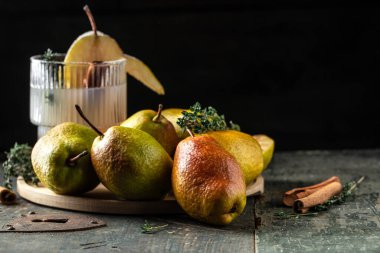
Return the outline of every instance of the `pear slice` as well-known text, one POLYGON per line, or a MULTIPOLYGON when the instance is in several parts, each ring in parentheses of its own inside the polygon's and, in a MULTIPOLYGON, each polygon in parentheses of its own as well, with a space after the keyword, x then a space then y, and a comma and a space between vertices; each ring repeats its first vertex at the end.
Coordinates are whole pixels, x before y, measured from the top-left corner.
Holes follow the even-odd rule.
POLYGON ((165 91, 162 85, 147 65, 140 60, 133 56, 127 55, 129 54, 124 54, 124 59, 125 57, 127 61, 126 68, 126 72, 131 75, 136 79, 141 82, 149 88, 154 91, 160 95, 164 95, 165 91))
MULTIPOLYGON (((126 54, 125 55, 115 39, 97 30, 96 24, 89 7, 86 5, 84 9, 90 21, 92 27, 92 31, 87 32, 79 36, 73 43, 69 49, 64 60, 65 63, 74 62, 91 62, 89 63, 97 62, 112 61, 124 58, 127 60, 126 68, 126 72, 160 95, 164 95, 165 93, 163 86, 157 79, 149 67, 140 60, 135 57, 126 54)), ((81 80, 71 80, 69 71, 65 71, 65 77, 68 87, 83 86, 83 80, 86 75, 82 73, 84 78, 78 78, 81 80)))
POLYGON ((263 155, 264 161, 264 169, 266 169, 272 159, 275 147, 275 143, 273 139, 266 135, 262 134, 253 135, 253 137, 257 140, 261 147, 263 155))

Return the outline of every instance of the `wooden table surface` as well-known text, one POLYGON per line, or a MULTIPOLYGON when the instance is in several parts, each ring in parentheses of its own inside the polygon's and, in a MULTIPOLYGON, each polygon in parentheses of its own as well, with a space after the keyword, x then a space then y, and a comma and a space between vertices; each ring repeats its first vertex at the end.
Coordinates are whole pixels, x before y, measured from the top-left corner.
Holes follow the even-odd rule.
MULTIPOLYGON (((244 213, 233 223, 224 227, 215 227, 199 223, 184 215, 139 216, 101 215, 90 214, 107 222, 107 227, 84 231, 56 233, 0 233, 0 252, 144 252, 300 252, 380 252, 380 150, 352 150, 350 151, 315 151, 281 152, 276 153, 274 160, 270 167, 264 174, 266 181, 265 194, 258 198, 250 198, 244 213), (295 187, 313 184, 333 175, 339 176, 343 182, 358 178, 362 175, 366 176, 354 199, 313 217, 302 217, 282 220, 275 217, 274 212, 292 211, 281 204, 282 192, 295 187), (155 234, 143 234, 140 227, 146 221, 155 224, 168 224, 167 229, 155 234)), ((19 199, 17 205, 9 206, 0 205, 0 227, 5 226, 11 219, 33 211, 39 214, 64 213, 70 212, 39 206, 19 199)))

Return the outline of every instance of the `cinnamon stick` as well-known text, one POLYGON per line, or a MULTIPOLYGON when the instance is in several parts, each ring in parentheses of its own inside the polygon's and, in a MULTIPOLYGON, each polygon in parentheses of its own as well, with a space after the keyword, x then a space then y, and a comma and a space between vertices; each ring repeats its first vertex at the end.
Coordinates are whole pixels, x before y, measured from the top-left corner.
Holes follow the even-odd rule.
POLYGON ((16 194, 12 191, 6 188, 0 186, 0 202, 7 205, 15 203, 16 198, 16 194))
POLYGON ((341 192, 342 188, 342 186, 340 182, 332 182, 328 184, 327 184, 311 194, 303 198, 299 199, 297 199, 294 203, 293 207, 295 212, 302 213, 306 213, 309 209, 310 208, 317 205, 322 204, 334 196, 341 192))
POLYGON ((287 206, 293 206, 293 205, 296 200, 304 198, 319 190, 320 189, 333 182, 340 182, 339 178, 336 176, 334 176, 320 183, 306 187, 296 188, 289 191, 285 192, 283 200, 283 203, 287 206))

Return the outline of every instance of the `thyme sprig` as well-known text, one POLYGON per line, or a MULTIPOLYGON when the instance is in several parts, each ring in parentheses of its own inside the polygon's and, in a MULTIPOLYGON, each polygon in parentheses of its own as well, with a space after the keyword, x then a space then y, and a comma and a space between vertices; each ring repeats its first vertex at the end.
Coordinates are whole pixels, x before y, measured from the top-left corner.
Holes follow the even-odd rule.
POLYGON ((145 223, 141 226, 142 232, 142 233, 149 234, 153 234, 163 230, 165 230, 168 225, 169 224, 159 225, 155 226, 151 224, 146 220, 145 219, 145 223))
POLYGON ((44 52, 43 56, 44 60, 48 61, 52 61, 56 54, 57 53, 55 53, 49 48, 44 52))
POLYGON ((3 176, 4 181, 3 184, 5 188, 11 189, 12 187, 13 178, 17 178, 18 176, 22 176, 26 182, 30 183, 37 184, 39 181, 32 167, 31 158, 32 147, 27 144, 21 144, 15 143, 14 147, 10 149, 10 151, 5 153, 7 158, 2 164, 2 168, 4 173, 3 176))
POLYGON ((240 125, 236 124, 231 121, 227 125, 224 115, 219 115, 216 109, 210 106, 206 107, 202 109, 201 105, 198 101, 192 106, 190 107, 188 111, 182 111, 182 117, 178 118, 177 123, 180 126, 184 129, 188 129, 197 134, 205 133, 209 131, 228 130, 235 130, 240 131, 240 125))
POLYGON ((341 193, 337 195, 332 197, 324 203, 311 208, 312 211, 325 211, 329 209, 332 205, 339 205, 344 203, 347 199, 353 195, 353 193, 357 188, 359 184, 363 181, 365 177, 363 176, 357 181, 351 181, 345 184, 343 188, 341 193))
POLYGON ((275 218, 282 219, 294 218, 297 219, 301 217, 302 216, 315 216, 319 214, 316 212, 300 214, 296 213, 292 213, 281 211, 279 212, 275 212, 274 214, 275 218))
POLYGON ((275 218, 280 219, 286 219, 293 218, 297 219, 303 216, 315 216, 319 214, 319 212, 323 211, 327 211, 330 207, 334 205, 338 205, 342 204, 348 200, 353 194, 357 189, 360 183, 362 183, 365 178, 363 175, 358 181, 351 181, 345 184, 343 188, 341 193, 331 198, 324 203, 311 208, 310 209, 311 212, 302 214, 286 212, 282 211, 274 213, 275 218))

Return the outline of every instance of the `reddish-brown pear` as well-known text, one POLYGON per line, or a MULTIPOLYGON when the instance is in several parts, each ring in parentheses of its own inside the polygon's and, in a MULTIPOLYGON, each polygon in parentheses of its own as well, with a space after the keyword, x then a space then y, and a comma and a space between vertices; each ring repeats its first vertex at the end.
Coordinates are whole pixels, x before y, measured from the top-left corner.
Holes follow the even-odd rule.
POLYGON ((223 225, 229 223, 244 211, 246 203, 246 189, 245 180, 242 171, 234 157, 225 150, 212 138, 208 136, 197 136, 195 137, 189 137, 179 143, 176 150, 173 166, 172 177, 172 185, 174 194, 179 204, 189 215, 198 220, 213 224, 223 225))

